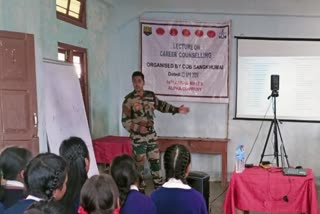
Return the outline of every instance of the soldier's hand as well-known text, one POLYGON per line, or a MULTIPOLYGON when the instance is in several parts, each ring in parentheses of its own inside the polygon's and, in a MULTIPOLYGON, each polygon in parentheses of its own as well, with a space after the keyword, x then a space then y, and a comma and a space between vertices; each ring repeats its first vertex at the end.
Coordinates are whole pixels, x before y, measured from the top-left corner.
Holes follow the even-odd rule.
POLYGON ((147 134, 148 133, 148 129, 144 126, 139 126, 139 133, 142 134, 147 134))
POLYGON ((179 107, 179 113, 184 114, 188 113, 189 111, 189 107, 184 107, 186 106, 182 105, 179 107))

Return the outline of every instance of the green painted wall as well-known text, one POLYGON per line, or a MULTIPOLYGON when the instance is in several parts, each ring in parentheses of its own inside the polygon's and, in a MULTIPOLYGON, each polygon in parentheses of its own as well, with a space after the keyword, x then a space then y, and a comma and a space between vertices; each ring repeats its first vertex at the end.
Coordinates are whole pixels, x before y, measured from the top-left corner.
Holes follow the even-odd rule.
POLYGON ((92 138, 107 135, 108 125, 108 119, 106 111, 108 105, 106 91, 110 91, 107 86, 107 82, 108 74, 106 57, 110 49, 107 44, 108 40, 107 35, 108 27, 110 20, 110 4, 106 3, 102 0, 93 0, 87 1, 87 30, 56 19, 55 1, 51 0, 0 0, 0 30, 7 31, 23 32, 33 34, 35 39, 36 65, 38 110, 39 122, 40 151, 46 151, 46 139, 44 113, 44 78, 41 63, 43 58, 57 59, 57 43, 61 42, 85 48, 87 48, 88 54, 89 88, 91 115, 91 128, 92 138))

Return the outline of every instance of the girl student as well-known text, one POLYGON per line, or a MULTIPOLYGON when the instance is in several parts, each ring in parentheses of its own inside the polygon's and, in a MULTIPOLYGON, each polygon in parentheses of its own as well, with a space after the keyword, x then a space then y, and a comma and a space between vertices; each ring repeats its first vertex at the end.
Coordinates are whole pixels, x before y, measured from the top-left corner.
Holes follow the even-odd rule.
POLYGON ((117 185, 120 193, 120 200, 121 214, 156 214, 156 208, 152 200, 147 196, 138 191, 139 181, 140 175, 136 168, 135 162, 130 156, 126 155, 122 155, 117 157, 112 161, 111 168, 111 174, 117 185))
POLYGON ((80 194, 81 189, 83 185, 88 178, 87 173, 89 169, 90 162, 89 153, 88 149, 85 143, 81 138, 77 137, 70 137, 62 142, 59 149, 60 156, 64 158, 67 162, 69 166, 68 176, 67 189, 66 193, 61 201, 64 205, 65 209, 68 210, 68 214, 76 214, 79 206, 80 194))
POLYGON ((8 147, 3 150, 0 155, 0 174, 1 179, 0 192, 0 201, 5 209, 11 206, 19 200, 25 198, 25 187, 23 181, 23 176, 24 169, 27 164, 32 158, 32 153, 28 150, 24 148, 16 147, 8 147))
POLYGON ((24 180, 26 188, 28 195, 25 199, 18 202, 4 212, 4 214, 23 214, 26 208, 36 201, 45 200, 52 200, 54 199, 58 201, 62 199, 66 191, 66 184, 68 179, 67 174, 68 167, 66 161, 61 157, 57 155, 50 153, 44 153, 38 155, 33 159, 29 162, 24 173, 24 180))
POLYGON ((114 181, 111 176, 106 174, 101 175, 95 175, 91 177, 86 181, 81 190, 80 197, 80 206, 78 210, 78 214, 120 214, 119 203, 119 194, 118 189, 114 181))
POLYGON ((189 150, 184 146, 179 144, 175 144, 167 148, 164 154, 164 165, 166 176, 167 182, 163 184, 160 188, 154 191, 151 195, 151 197, 155 204, 157 208, 157 214, 175 214, 179 213, 198 214, 208 214, 204 198, 202 194, 196 190, 192 188, 187 184, 186 179, 190 170, 191 156, 189 150))

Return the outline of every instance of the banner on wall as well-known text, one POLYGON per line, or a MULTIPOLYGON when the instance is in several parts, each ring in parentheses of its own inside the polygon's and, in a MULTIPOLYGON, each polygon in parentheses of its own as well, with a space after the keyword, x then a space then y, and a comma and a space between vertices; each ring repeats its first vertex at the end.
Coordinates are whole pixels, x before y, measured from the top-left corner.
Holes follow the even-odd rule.
POLYGON ((160 21, 141 19, 141 37, 142 71, 145 76, 145 89, 154 91, 157 95, 166 96, 166 100, 177 101, 214 102, 227 103, 229 99, 228 86, 229 65, 230 21, 223 23, 198 23, 188 22, 160 21))

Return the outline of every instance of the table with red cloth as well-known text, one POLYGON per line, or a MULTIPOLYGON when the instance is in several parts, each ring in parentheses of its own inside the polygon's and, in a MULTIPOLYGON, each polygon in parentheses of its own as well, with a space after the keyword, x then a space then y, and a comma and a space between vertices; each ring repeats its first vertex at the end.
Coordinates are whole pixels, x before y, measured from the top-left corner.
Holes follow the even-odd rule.
POLYGON ((131 156, 132 154, 132 148, 131 141, 129 137, 117 136, 106 136, 101 138, 95 139, 93 141, 93 147, 97 163, 110 164, 115 157, 122 154, 127 154, 131 156))
POLYGON ((233 172, 225 199, 223 207, 225 214, 236 214, 236 209, 243 210, 261 212, 275 212, 319 214, 316 188, 312 169, 307 169, 307 176, 303 177, 299 176, 284 176, 281 168, 272 168, 266 169, 259 167, 253 167, 251 168, 247 168, 241 173, 237 173, 233 172))

